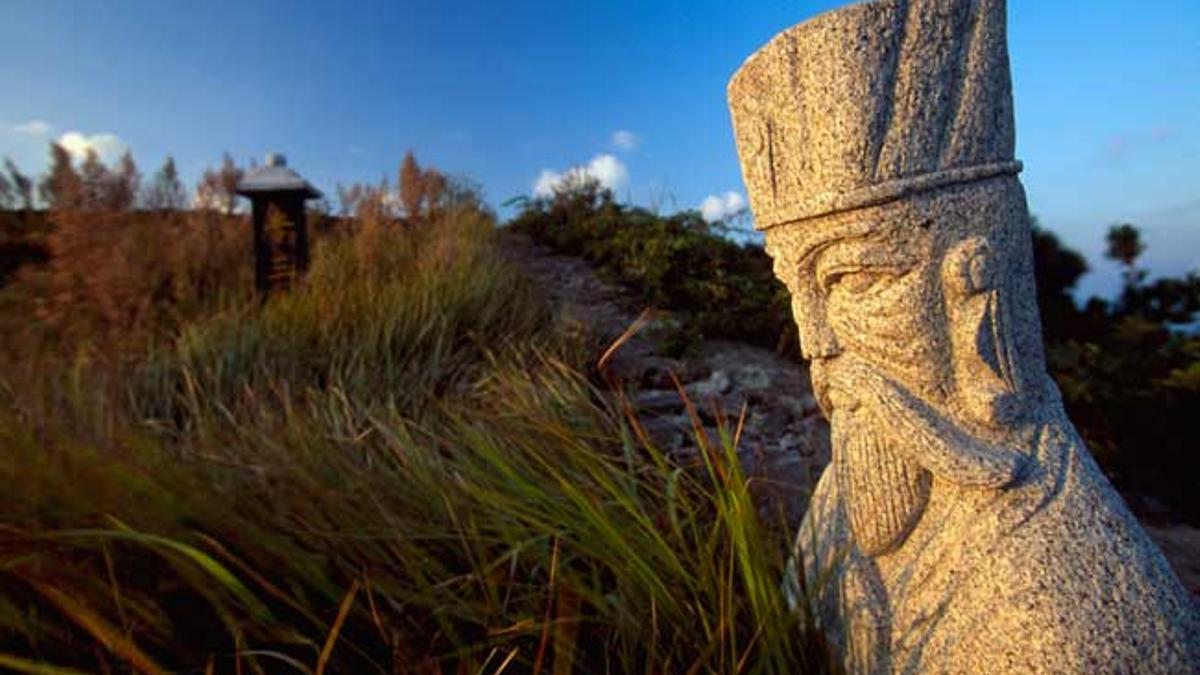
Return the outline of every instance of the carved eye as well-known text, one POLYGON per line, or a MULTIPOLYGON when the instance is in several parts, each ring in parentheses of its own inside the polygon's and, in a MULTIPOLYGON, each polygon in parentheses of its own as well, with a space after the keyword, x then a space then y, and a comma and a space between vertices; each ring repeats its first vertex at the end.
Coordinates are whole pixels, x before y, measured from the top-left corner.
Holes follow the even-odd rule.
POLYGON ((845 270, 836 270, 826 275, 824 282, 825 289, 830 292, 834 290, 855 294, 859 294, 871 290, 888 275, 887 270, 873 269, 847 269, 845 270))

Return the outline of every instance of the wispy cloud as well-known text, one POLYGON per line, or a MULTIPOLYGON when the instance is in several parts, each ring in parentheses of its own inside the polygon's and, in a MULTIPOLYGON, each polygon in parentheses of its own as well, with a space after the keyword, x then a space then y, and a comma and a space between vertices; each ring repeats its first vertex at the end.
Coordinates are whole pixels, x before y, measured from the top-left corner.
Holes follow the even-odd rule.
POLYGON ((544 168, 533 183, 534 195, 538 197, 550 197, 562 186, 581 180, 594 179, 604 188, 615 191, 625 187, 629 180, 628 169, 619 159, 610 154, 601 154, 594 157, 587 165, 575 167, 559 172, 544 168))
POLYGON ((739 192, 729 191, 719 195, 714 194, 707 197, 701 202, 699 209, 703 218, 709 222, 717 222, 735 215, 743 211, 746 206, 746 201, 739 192))
POLYGON ((1151 128, 1120 133, 1109 137, 1106 141, 1103 155, 1107 159, 1113 161, 1121 160, 1133 152, 1144 147, 1161 143, 1175 138, 1179 133, 1179 129, 1165 125, 1158 125, 1151 128))
POLYGON ((641 141, 640 137, 632 131, 627 129, 620 129, 613 132, 611 136, 611 144, 618 150, 622 152, 634 152, 640 147, 641 141))
POLYGON ((1128 150, 1130 143, 1130 138, 1125 135, 1116 135, 1111 137, 1107 141, 1105 151, 1105 156, 1110 159, 1119 159, 1125 156, 1128 150))
POLYGON ((1156 141, 1166 141, 1178 135, 1179 131, 1177 128, 1166 126, 1156 126, 1151 130, 1150 135, 1151 140, 1156 141))
POLYGON ((118 159, 120 155, 129 148, 116 134, 108 133, 89 135, 76 131, 70 131, 59 136, 57 143, 65 149, 78 161, 85 158, 89 150, 94 150, 104 162, 110 163, 118 159))
POLYGON ((45 136, 49 134, 53 131, 52 125, 47 121, 40 119, 35 119, 25 122, 16 124, 11 129, 18 134, 33 136, 45 136))

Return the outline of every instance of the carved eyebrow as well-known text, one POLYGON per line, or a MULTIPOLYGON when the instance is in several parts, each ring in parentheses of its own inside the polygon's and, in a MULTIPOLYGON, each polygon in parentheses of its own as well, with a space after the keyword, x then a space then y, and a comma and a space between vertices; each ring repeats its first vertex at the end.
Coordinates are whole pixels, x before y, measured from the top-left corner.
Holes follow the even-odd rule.
POLYGON ((819 274, 824 272, 831 268, 875 266, 892 262, 891 251, 886 250, 877 242, 872 242, 869 238, 857 237, 850 239, 844 239, 830 242, 814 253, 816 257, 813 261, 815 271, 819 274))
POLYGON ((913 257, 868 237, 861 237, 836 242, 822 250, 813 267, 815 281, 823 290, 827 290, 827 280, 832 276, 839 273, 865 269, 903 271, 911 267, 914 261, 913 257))
POLYGON ((824 256, 825 251, 842 243, 843 240, 831 239, 811 245, 807 248, 797 260, 796 268, 815 267, 820 262, 820 258, 824 256))
POLYGON ((833 225, 823 238, 813 237, 799 246, 800 250, 799 254, 795 259, 797 269, 811 265, 814 261, 814 257, 823 255, 826 250, 830 248, 866 241, 871 235, 880 229, 881 224, 876 218, 867 217, 860 219, 843 222, 833 225))

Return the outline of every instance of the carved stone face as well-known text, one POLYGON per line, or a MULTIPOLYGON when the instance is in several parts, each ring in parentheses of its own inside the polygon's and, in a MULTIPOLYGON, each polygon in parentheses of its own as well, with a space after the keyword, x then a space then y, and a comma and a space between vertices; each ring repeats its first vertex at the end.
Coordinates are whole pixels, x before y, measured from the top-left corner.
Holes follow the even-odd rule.
POLYGON ((1023 415, 1025 376, 1013 367, 1020 344, 1028 341, 1029 324, 1005 302, 1015 295, 1010 281, 1019 278, 1028 235, 1024 218, 1000 212, 1024 207, 1023 197, 1000 180, 941 191, 771 229, 767 234, 777 273, 791 289, 794 314, 806 358, 811 358, 815 392, 833 427, 834 468, 860 548, 874 555, 897 547, 919 519, 929 495, 932 475, 967 484, 995 487, 1014 478, 1021 456, 1003 447, 1023 415), (1011 232, 994 223, 1021 223, 1011 232))

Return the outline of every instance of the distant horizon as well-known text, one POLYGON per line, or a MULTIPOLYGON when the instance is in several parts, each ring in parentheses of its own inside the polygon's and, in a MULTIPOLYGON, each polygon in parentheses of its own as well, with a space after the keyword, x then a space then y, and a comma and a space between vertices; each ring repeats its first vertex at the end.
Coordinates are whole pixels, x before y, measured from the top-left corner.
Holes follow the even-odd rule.
MULTIPOLYGON (((393 181, 407 148, 424 164, 479 180, 491 204, 548 189, 573 167, 582 167, 632 204, 666 211, 700 209, 713 218, 746 204, 725 101, 725 82, 745 58, 782 29, 846 2, 820 0, 783 5, 680 2, 573 5, 526 1, 501 6, 474 1, 446 8, 322 4, 297 7, 278 0, 251 3, 234 11, 216 6, 169 6, 138 0, 108 6, 51 2, 10 7, 0 34, 0 87, 19 94, 0 100, 0 151, 31 175, 45 171, 48 141, 59 140, 79 155, 92 146, 109 162, 128 147, 147 176, 171 153, 190 192, 204 168, 217 165, 226 150, 243 166, 275 150, 334 201, 336 183, 393 181)), ((1115 223, 1130 222, 1141 228, 1148 247, 1142 263, 1154 275, 1178 276, 1200 266, 1200 43, 1190 34, 1200 22, 1200 3, 1171 0, 1141 12, 1113 0, 1089 3, 1083 11, 1059 3, 1009 2, 1009 39, 1016 109, 1018 153, 1031 210, 1045 227, 1087 257, 1091 271, 1079 282, 1078 297, 1113 297, 1120 287, 1119 266, 1103 257, 1105 230, 1115 223)))

